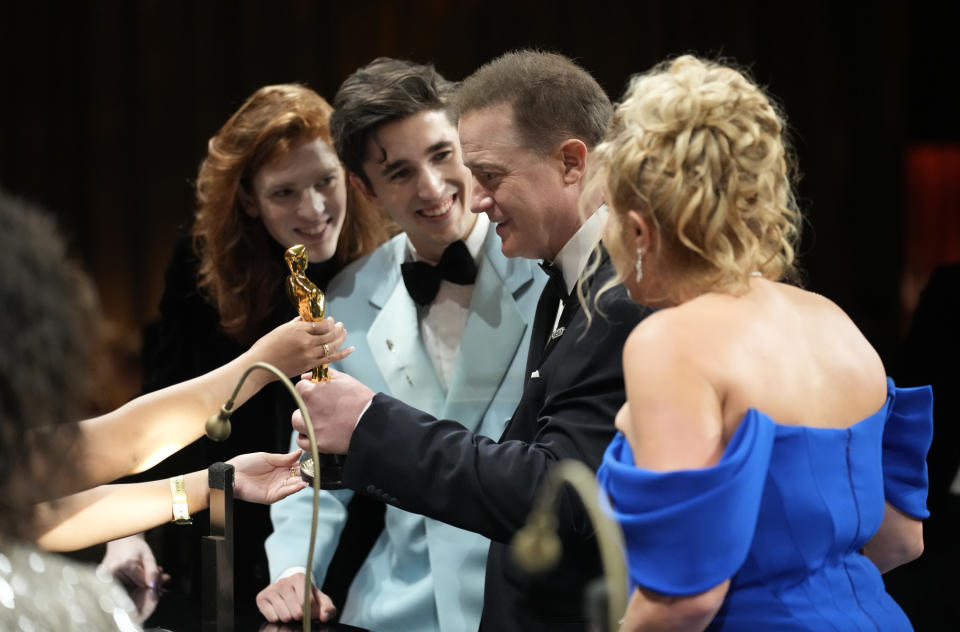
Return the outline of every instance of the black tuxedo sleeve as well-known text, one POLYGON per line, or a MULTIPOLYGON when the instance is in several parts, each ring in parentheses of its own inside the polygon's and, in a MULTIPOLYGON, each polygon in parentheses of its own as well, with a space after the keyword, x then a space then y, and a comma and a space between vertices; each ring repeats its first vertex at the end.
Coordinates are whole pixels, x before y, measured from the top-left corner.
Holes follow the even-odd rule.
MULTIPOLYGON (((388 395, 378 393, 358 425, 352 438, 345 473, 345 484, 356 490, 379 498, 408 511, 419 513, 483 535, 495 541, 506 542, 524 524, 541 481, 550 466, 561 459, 577 459, 595 470, 615 432, 613 420, 624 399, 621 359, 623 343, 644 312, 619 292, 610 292, 617 295, 604 305, 605 317, 597 317, 587 330, 584 314, 578 312, 563 337, 540 368, 541 377, 529 380, 517 409, 500 442, 473 433, 454 421, 437 419, 388 395)), ((561 503, 561 531, 593 532, 579 504, 568 499, 561 503)))

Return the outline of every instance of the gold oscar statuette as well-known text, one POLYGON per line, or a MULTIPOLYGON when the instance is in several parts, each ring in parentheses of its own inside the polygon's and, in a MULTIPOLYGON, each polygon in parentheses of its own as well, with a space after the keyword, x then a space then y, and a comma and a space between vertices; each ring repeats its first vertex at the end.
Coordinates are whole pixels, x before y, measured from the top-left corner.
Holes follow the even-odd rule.
MULTIPOLYGON (((300 317, 305 321, 322 321, 325 316, 325 295, 305 274, 308 263, 308 255, 305 245, 297 244, 286 250, 284 258, 290 272, 285 285, 286 292, 289 299, 298 310, 300 317)), ((326 364, 314 368, 310 379, 314 382, 329 380, 326 364)))
MULTIPOLYGON (((285 253, 285 260, 290 272, 285 285, 287 296, 297 309, 302 319, 306 321, 321 321, 325 316, 325 294, 305 275, 308 263, 308 254, 305 246, 300 244, 290 247, 285 253)), ((343 489, 343 471, 346 455, 320 454, 318 463, 305 455, 300 464, 301 478, 312 485, 315 476, 320 479, 320 489, 343 489)), ((311 380, 317 382, 329 380, 327 364, 313 368, 311 380)))

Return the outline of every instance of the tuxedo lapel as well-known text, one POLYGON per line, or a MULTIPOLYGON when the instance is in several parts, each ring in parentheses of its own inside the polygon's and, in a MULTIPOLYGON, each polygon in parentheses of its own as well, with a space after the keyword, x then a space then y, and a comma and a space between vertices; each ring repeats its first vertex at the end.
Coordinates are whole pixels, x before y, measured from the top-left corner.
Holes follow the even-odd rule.
MULTIPOLYGON (((598 277, 596 272, 586 280, 582 275, 575 284, 574 289, 564 302, 564 307, 554 332, 553 325, 556 318, 558 305, 561 298, 559 291, 551 281, 546 284, 538 306, 531 338, 526 379, 544 363, 549 355, 567 332, 574 318, 581 308, 577 288, 584 283, 585 297, 588 305, 594 293, 594 285, 598 277)), ((592 252, 585 269, 589 270, 598 256, 601 260, 595 271, 608 264, 609 256, 605 248, 601 245, 592 252)))
MULTIPOLYGON (((456 364, 451 377, 448 395, 442 418, 459 420, 468 429, 476 431, 490 403, 494 398, 522 340, 527 324, 517 307, 514 297, 508 289, 517 279, 511 279, 509 283, 502 280, 487 256, 483 258, 477 278, 456 364)), ((525 274, 528 280, 533 279, 528 267, 525 274)), ((513 276, 521 275, 524 271, 518 270, 513 276)))
POLYGON ((546 343, 543 349, 538 366, 542 365, 559 342, 561 338, 566 332, 576 313, 581 307, 579 301, 576 296, 572 296, 564 303, 564 308, 556 328, 552 333, 548 334, 546 343))
POLYGON ((393 396, 417 408, 436 414, 436 403, 444 401, 445 393, 420 337, 417 308, 396 273, 397 282, 367 332, 367 342, 373 358, 393 396))
POLYGON ((540 366, 544 351, 550 335, 560 298, 559 293, 553 283, 548 281, 545 285, 537 305, 530 340, 525 377, 525 381, 529 379, 531 374, 540 366))

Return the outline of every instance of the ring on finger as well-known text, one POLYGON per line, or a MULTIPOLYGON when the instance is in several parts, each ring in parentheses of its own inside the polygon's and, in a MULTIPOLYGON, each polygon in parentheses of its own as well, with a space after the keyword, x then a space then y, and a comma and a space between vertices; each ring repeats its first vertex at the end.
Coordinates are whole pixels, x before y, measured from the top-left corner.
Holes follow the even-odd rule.
POLYGON ((322 346, 324 352, 324 356, 328 356, 330 355, 329 348, 327 343, 323 343, 322 346))

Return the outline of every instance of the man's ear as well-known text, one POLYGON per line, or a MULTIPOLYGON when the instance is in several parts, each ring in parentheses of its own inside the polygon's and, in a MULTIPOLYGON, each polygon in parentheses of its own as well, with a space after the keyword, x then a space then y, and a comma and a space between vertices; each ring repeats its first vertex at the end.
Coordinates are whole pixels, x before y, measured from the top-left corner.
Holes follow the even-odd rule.
POLYGON ((247 215, 253 218, 259 217, 260 213, 256 201, 246 190, 243 185, 240 185, 237 190, 237 197, 241 206, 247 215))
POLYGON ((562 176, 563 180, 566 184, 577 184, 585 175, 588 150, 585 144, 580 139, 568 139, 560 144, 558 148, 559 155, 563 168, 562 176))
POLYGON ((353 173, 349 173, 348 179, 351 184, 368 202, 373 203, 377 202, 375 193, 367 185, 362 178, 353 173))

